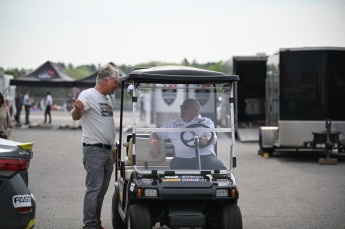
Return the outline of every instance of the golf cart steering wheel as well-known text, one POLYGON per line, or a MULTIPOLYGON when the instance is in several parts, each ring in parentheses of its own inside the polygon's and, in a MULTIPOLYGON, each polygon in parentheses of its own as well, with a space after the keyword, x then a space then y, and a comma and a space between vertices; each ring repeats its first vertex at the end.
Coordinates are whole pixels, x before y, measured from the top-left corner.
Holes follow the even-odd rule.
MULTIPOLYGON (((180 137, 181 140, 184 145, 190 148, 194 148, 196 147, 194 143, 194 138, 196 137, 200 138, 200 136, 196 133, 193 131, 190 130, 188 131, 181 132, 180 137), (189 139, 185 139, 184 136, 187 133, 191 133, 193 137, 189 139)), ((202 148, 203 148, 209 145, 213 142, 214 136, 214 134, 215 133, 211 132, 211 136, 210 138, 205 145, 200 145, 197 147, 202 148)), ((211 128, 205 125, 200 123, 195 123, 197 124, 192 124, 186 127, 187 128, 196 128, 198 127, 211 128)))

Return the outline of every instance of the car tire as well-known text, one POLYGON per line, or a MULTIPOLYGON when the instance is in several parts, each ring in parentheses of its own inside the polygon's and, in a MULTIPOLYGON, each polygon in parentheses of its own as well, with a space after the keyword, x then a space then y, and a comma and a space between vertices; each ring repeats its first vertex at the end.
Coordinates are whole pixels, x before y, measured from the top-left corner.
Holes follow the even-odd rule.
POLYGON ((112 223, 113 229, 125 229, 125 225, 118 211, 118 207, 119 203, 116 193, 116 191, 114 191, 112 199, 112 223))
POLYGON ((127 228, 134 229, 151 229, 152 227, 152 221, 151 214, 147 206, 143 204, 134 204, 129 206, 128 214, 127 219, 127 228))
POLYGON ((230 203, 232 204, 226 203, 221 208, 221 212, 219 224, 219 228, 222 229, 242 229, 242 217, 240 209, 238 205, 236 204, 230 203))

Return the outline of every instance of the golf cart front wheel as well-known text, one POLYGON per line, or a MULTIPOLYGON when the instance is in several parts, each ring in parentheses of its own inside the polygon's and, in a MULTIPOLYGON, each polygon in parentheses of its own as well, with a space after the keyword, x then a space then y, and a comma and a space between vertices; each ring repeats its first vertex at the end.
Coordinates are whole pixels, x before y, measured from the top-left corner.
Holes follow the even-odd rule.
POLYGON ((118 211, 119 202, 116 193, 117 195, 116 191, 114 191, 112 199, 112 223, 113 229, 125 229, 125 225, 118 211))
POLYGON ((129 206, 129 207, 127 219, 127 228, 130 229, 151 229, 152 227, 152 221, 151 214, 147 206, 143 204, 133 204, 129 206))
POLYGON ((230 203, 232 204, 226 203, 221 208, 221 213, 219 221, 219 229, 242 229, 242 217, 240 209, 238 205, 236 204, 230 203))

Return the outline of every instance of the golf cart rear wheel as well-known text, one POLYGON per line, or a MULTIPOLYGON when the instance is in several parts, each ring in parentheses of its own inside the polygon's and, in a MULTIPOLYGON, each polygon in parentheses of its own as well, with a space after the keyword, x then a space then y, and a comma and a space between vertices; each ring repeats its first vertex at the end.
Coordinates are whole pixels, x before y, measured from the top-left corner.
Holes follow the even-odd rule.
POLYGON ((224 204, 221 209, 221 214, 219 220, 219 229, 242 229, 242 217, 240 209, 238 205, 230 203, 232 204, 226 203, 228 204, 224 204))
POLYGON ((116 192, 113 193, 112 202, 112 223, 113 229, 125 229, 125 225, 121 218, 119 214, 118 209, 119 204, 118 199, 116 195, 116 192))
POLYGON ((152 221, 151 214, 147 206, 142 204, 133 204, 129 206, 129 207, 127 219, 127 228, 130 229, 151 229, 152 227, 152 221))

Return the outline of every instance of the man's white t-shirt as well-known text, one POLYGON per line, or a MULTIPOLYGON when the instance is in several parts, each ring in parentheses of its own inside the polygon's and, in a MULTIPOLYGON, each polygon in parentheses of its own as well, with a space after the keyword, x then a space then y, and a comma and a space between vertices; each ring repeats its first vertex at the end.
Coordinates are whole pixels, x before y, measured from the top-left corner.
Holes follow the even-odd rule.
POLYGON ((47 106, 48 105, 52 105, 53 103, 53 99, 51 95, 49 93, 46 97, 45 105, 47 106))
POLYGON ((82 101, 84 105, 84 113, 81 118, 82 134, 82 139, 83 143, 90 144, 95 144, 100 143, 110 145, 114 145, 115 137, 116 134, 115 129, 115 124, 113 116, 113 109, 110 97, 104 95, 100 93, 94 88, 89 88, 89 89, 82 91, 79 96, 78 99, 82 101))
MULTIPOLYGON (((186 158, 191 158, 195 157, 195 148, 190 148, 183 144, 180 138, 181 131, 174 132, 170 132, 155 132, 162 140, 167 140, 169 139, 174 146, 175 152, 175 157, 186 158)), ((185 128, 190 125, 195 124, 202 124, 207 126, 210 128, 214 128, 214 123, 208 118, 203 117, 199 115, 189 122, 185 122, 180 118, 169 122, 160 128, 185 128)), ((215 156, 214 146, 215 145, 211 144, 203 148, 200 148, 199 155, 205 155, 214 154, 215 156)), ((199 137, 205 136, 210 138, 212 133, 205 128, 205 132, 195 131, 199 137)), ((187 131, 184 137, 185 139, 189 139, 193 138, 192 134, 187 131)), ((213 143, 216 143, 217 137, 215 132, 213 138, 214 136, 213 143)))

